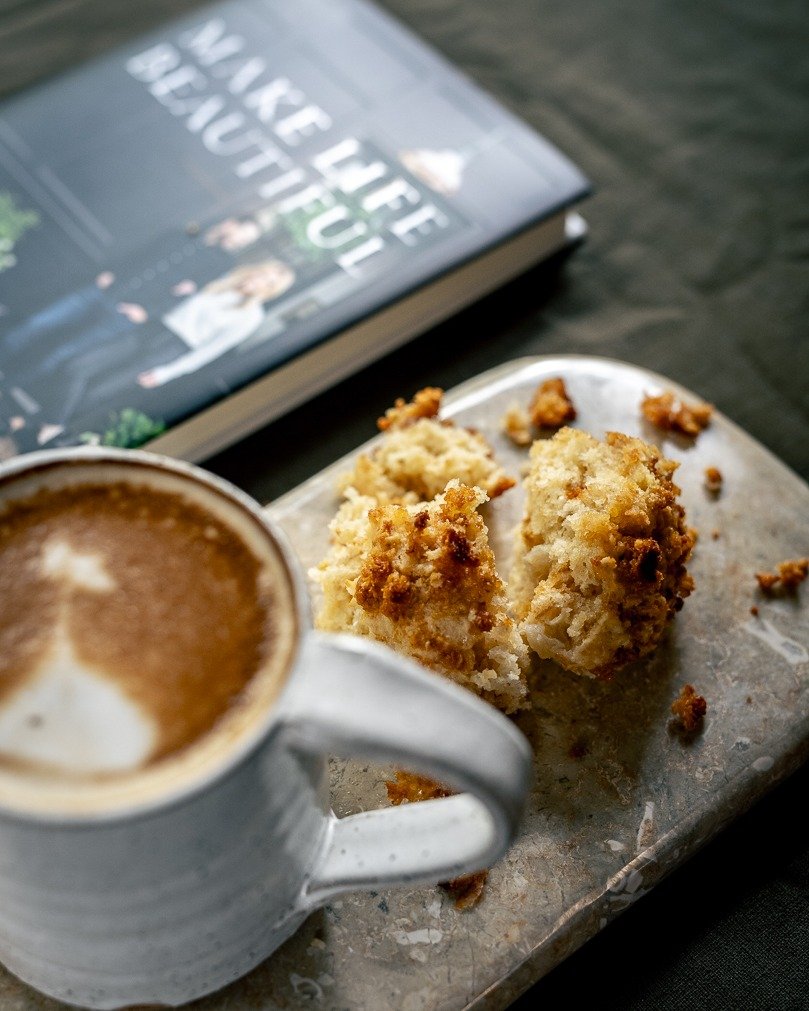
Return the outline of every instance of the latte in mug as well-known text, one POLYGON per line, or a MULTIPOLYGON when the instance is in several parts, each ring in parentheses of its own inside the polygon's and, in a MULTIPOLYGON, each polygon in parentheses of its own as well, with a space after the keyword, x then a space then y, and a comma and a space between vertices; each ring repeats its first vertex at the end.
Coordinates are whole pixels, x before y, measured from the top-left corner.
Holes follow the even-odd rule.
POLYGON ((17 480, 12 474, 0 486, 0 801, 41 809, 105 810, 110 803, 143 800, 172 785, 179 785, 234 746, 271 706, 283 684, 296 636, 294 602, 284 561, 255 519, 212 488, 144 464, 138 473, 110 462, 74 461, 70 466, 42 467, 17 480))

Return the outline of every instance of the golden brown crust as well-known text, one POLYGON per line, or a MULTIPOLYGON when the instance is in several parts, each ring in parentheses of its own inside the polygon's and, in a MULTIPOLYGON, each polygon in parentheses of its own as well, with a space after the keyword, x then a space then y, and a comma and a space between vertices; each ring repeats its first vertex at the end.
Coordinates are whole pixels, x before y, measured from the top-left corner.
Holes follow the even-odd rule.
POLYGON ((684 510, 677 500, 679 490, 671 479, 677 464, 664 458, 656 447, 620 433, 608 433, 603 443, 583 432, 565 427, 550 440, 539 440, 532 446, 530 468, 525 480, 526 507, 518 534, 510 587, 521 630, 540 657, 553 659, 571 671, 609 680, 620 667, 651 652, 694 585, 684 566, 694 545, 693 533, 686 528, 684 510))
POLYGON ((723 476, 720 470, 713 466, 705 468, 704 475, 704 485, 706 490, 712 494, 718 496, 722 489, 723 485, 723 476))
POLYGON ((392 502, 407 504, 430 500, 441 493, 453 477, 465 484, 481 488, 490 498, 497 497, 517 483, 497 463, 491 446, 481 433, 454 425, 452 421, 439 419, 442 390, 432 387, 418 392, 409 405, 400 399, 378 423, 385 435, 370 453, 362 453, 357 457, 353 469, 340 477, 338 484, 341 491, 353 488, 362 495, 372 496, 381 503, 392 502))
POLYGON ((784 561, 776 566, 776 572, 756 572, 755 577, 761 590, 769 595, 779 588, 789 593, 794 593, 798 587, 809 575, 809 558, 804 558, 784 561))
POLYGON ((706 404, 688 405, 672 392, 668 391, 656 396, 645 396, 640 409, 647 420, 661 430, 677 432, 695 438, 710 422, 713 409, 711 405, 706 404))
POLYGON ((434 387, 426 387, 416 393, 411 401, 407 402, 402 398, 397 398, 393 407, 388 409, 383 417, 379 418, 377 422, 378 427, 382 432, 392 428, 404 428, 422 418, 435 418, 439 412, 443 395, 443 389, 434 387))
POLYGON ((496 569, 485 524, 477 509, 487 496, 481 491, 455 482, 433 501, 405 506, 397 503, 375 504, 374 498, 352 495, 332 525, 334 543, 329 555, 312 574, 322 587, 324 600, 317 624, 325 630, 349 630, 381 641, 468 688, 509 713, 528 704, 525 677, 529 654, 509 613, 505 589, 496 569))
POLYGON ((682 688, 679 696, 671 705, 671 711, 686 733, 693 733, 701 726, 707 711, 707 704, 705 698, 696 693, 694 687, 687 683, 682 688))
POLYGON ((529 404, 528 413, 531 422, 537 429, 558 429, 577 417, 577 412, 568 394, 564 381, 561 377, 552 377, 542 382, 535 391, 529 404))

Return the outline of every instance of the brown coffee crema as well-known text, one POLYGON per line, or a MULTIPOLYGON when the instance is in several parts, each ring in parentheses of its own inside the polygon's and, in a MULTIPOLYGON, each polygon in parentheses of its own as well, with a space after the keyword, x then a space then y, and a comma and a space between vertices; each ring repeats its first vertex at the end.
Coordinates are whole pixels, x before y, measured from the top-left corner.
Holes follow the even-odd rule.
MULTIPOLYGON (((33 739, 50 733, 55 697, 73 692, 71 677, 94 685, 90 703, 95 709, 91 721, 105 718, 107 698, 124 700, 109 706, 109 720, 115 721, 129 704, 149 731, 148 744, 134 765, 142 769, 187 748, 243 703, 246 689, 273 649, 278 622, 288 621, 289 603, 263 578, 262 563, 239 535, 212 511, 176 492, 121 481, 43 489, 0 510, 0 720, 21 698, 32 699, 25 717, 33 739), (41 713, 36 711, 38 683, 57 678, 45 694, 41 713), (69 667, 66 686, 59 681, 69 667)), ((13 766, 21 760, 0 741, 0 768, 13 766)))

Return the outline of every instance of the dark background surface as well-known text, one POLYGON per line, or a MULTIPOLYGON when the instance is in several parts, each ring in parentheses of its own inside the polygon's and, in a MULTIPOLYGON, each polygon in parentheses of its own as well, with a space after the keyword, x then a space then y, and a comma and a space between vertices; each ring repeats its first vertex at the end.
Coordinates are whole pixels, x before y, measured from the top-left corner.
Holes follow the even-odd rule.
MULTIPOLYGON (((395 399, 428 384, 448 387, 504 361, 529 354, 590 353, 621 359, 667 374, 711 402, 800 473, 809 479, 809 147, 806 127, 809 99, 809 7, 804 0, 643 0, 583 0, 575 5, 557 0, 386 0, 385 5, 576 160, 593 181, 597 191, 586 207, 591 237, 560 270, 541 268, 207 463, 264 502, 280 495, 374 434, 372 420, 395 399)), ((699 1009, 809 1009, 809 853, 804 826, 809 772, 804 767, 654 891, 532 989, 518 1006, 684 1011, 699 1009)), ((7 93, 199 5, 196 1, 110 0, 0 0, 0 93, 7 93)))

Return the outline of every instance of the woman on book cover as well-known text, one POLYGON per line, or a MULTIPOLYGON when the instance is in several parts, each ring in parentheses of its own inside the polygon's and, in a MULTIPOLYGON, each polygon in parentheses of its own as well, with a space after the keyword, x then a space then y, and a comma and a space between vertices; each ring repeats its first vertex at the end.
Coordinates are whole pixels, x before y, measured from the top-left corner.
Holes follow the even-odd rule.
POLYGON ((278 258, 236 268, 223 277, 210 283, 161 318, 164 326, 181 340, 188 349, 173 360, 140 373, 137 380, 145 389, 160 386, 178 377, 194 372, 243 342, 258 329, 265 317, 265 304, 285 293, 295 281, 295 272, 278 258))
MULTIPOLYGON (((150 318, 143 306, 133 303, 117 303, 103 298, 114 277, 105 272, 90 286, 34 316, 3 339, 7 351, 19 354, 37 347, 37 338, 54 328, 76 328, 69 341, 64 339, 28 367, 14 373, 13 399, 37 413, 39 408, 25 391, 48 386, 49 416, 41 424, 35 441, 41 446, 62 434, 92 385, 110 376, 120 376, 123 363, 143 360, 145 351, 143 334, 136 331, 150 318)), ((241 343, 259 327, 265 316, 264 304, 286 292, 295 281, 294 270, 275 258, 236 268, 185 299, 162 317, 163 333, 179 339, 186 350, 171 361, 140 373, 136 379, 143 388, 157 387, 200 368, 241 343)), ((23 414, 10 419, 10 428, 18 432, 25 423, 23 414)), ((194 287, 192 282, 186 282, 182 292, 194 287)))
MULTIPOLYGON (((7 333, 2 339, 3 356, 7 366, 11 399, 26 413, 37 414, 41 407, 28 391, 43 387, 47 389, 49 402, 56 396, 61 404, 41 426, 36 440, 41 446, 63 432, 66 423, 83 398, 91 381, 139 352, 139 338, 134 331, 149 318, 146 310, 139 304, 114 300, 107 292, 116 279, 110 271, 104 271, 90 284, 53 303, 7 333), (55 343, 54 335, 61 335, 55 343)), ((10 429, 17 431, 25 427, 24 413, 9 418, 10 429)))

